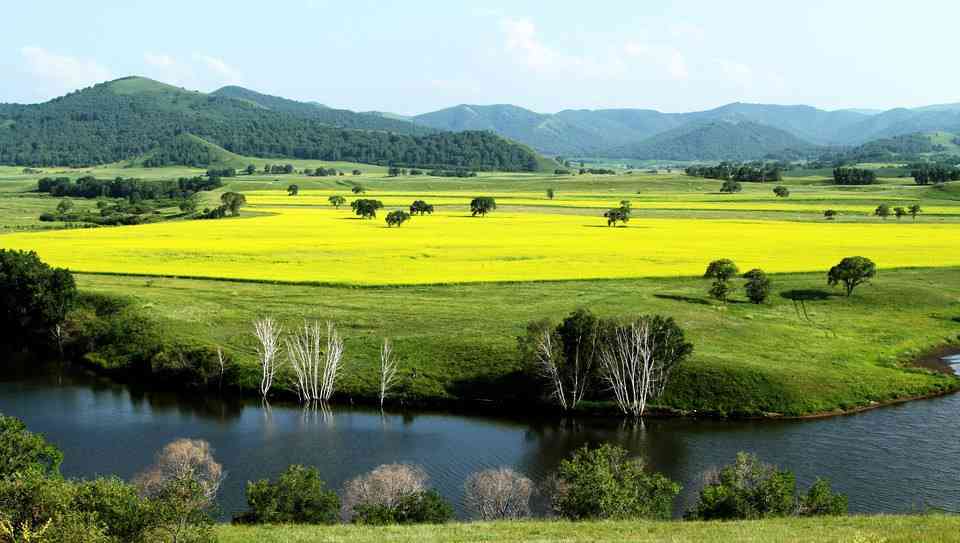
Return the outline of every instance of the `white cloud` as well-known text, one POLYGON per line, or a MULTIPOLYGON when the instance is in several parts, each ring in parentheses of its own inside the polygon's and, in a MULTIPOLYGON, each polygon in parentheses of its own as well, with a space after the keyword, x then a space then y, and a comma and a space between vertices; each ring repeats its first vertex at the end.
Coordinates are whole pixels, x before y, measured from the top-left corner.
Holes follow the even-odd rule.
POLYGON ((112 79, 111 71, 93 60, 54 53, 43 48, 34 46, 25 46, 20 49, 21 55, 25 61, 27 72, 40 80, 46 91, 58 94, 112 79))
POLYGON ((157 54, 148 52, 144 54, 144 60, 148 65, 161 68, 172 68, 176 63, 175 59, 172 56, 164 54, 157 54))
POLYGON ((194 54, 194 60, 200 63, 215 75, 220 80, 227 83, 237 83, 242 80, 242 76, 239 71, 232 67, 223 60, 219 58, 202 54, 194 54))
POLYGON ((635 42, 629 42, 624 45, 623 49, 627 56, 650 65, 667 74, 670 79, 679 80, 689 79, 690 72, 686 57, 680 50, 669 46, 657 45, 635 42))
POLYGON ((501 20, 501 28, 505 35, 505 47, 508 52, 518 54, 523 62, 533 69, 540 70, 552 68, 557 64, 559 55, 539 40, 535 25, 529 20, 506 17, 501 20))

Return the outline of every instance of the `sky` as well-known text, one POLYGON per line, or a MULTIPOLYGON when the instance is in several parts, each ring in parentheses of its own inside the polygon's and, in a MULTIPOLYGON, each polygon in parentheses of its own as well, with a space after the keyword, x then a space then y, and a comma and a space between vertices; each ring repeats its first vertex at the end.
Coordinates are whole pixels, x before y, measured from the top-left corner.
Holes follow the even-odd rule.
POLYGON ((565 109, 646 108, 664 111, 702 110, 733 102, 807 104, 826 109, 910 107, 960 101, 960 72, 955 61, 955 24, 960 18, 960 3, 953 0, 912 0, 909 4, 892 0, 700 0, 486 1, 416 0, 275 0, 268 2, 205 0, 90 0, 86 2, 42 0, 5 0, 2 11, 6 23, 0 31, 0 102, 37 103, 92 84, 129 75, 141 75, 205 93, 233 83, 265 93, 359 111, 378 110, 412 115, 461 104, 514 104, 547 114, 565 109))

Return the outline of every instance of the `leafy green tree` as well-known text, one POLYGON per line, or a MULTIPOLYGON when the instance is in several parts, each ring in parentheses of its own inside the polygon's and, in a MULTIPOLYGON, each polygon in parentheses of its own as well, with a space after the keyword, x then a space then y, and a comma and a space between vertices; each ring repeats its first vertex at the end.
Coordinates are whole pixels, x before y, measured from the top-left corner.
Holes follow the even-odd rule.
POLYGON ((877 270, 875 263, 868 258, 859 256, 845 257, 837 265, 832 267, 828 272, 828 285, 832 286, 843 284, 847 298, 849 297, 857 286, 867 283, 876 276, 877 270))
POLYGON ((410 205, 409 209, 411 214, 416 215, 432 214, 434 210, 434 206, 427 203, 423 200, 416 200, 410 205))
POLYGON ((353 169, 352 171, 352 175, 354 176, 358 176, 362 175, 362 171, 358 169, 353 169))
POLYGON ((607 219, 607 223, 609 227, 613 227, 619 222, 625 225, 629 221, 631 216, 630 212, 622 208, 614 208, 605 212, 603 216, 607 219))
POLYGON ((789 197, 790 193, 789 189, 784 186, 776 186, 773 190, 774 194, 778 197, 784 198, 789 197))
POLYGON ((437 491, 432 489, 407 494, 399 498, 396 504, 392 505, 376 504, 360 504, 354 510, 353 523, 371 525, 414 524, 440 524, 453 520, 454 514, 452 506, 440 496, 437 491))
POLYGON ((371 219, 376 218, 376 214, 377 210, 382 209, 383 205, 381 201, 369 199, 358 199, 351 202, 351 207, 355 214, 365 219, 371 219))
POLYGON ((496 203, 494 198, 490 197, 477 197, 470 202, 471 214, 474 216, 480 215, 485 216, 496 209, 496 203))
POLYGON ((411 217, 410 213, 400 210, 395 210, 388 213, 386 217, 386 222, 389 227, 395 226, 400 227, 403 223, 408 221, 411 217))
POLYGON ((296 184, 293 184, 289 185, 287 190, 289 196, 297 196, 299 193, 299 186, 296 184))
POLYGON ((742 191, 742 185, 737 181, 730 179, 724 181, 719 192, 724 193, 738 193, 742 191))
POLYGON ((44 343, 61 324, 76 301, 77 291, 73 276, 67 269, 53 268, 41 261, 35 252, 28 252, 0 249, 0 325, 5 332, 5 338, 15 344, 44 343))
POLYGON ((340 195, 333 195, 328 198, 328 202, 332 205, 337 209, 342 205, 346 204, 346 198, 340 195))
POLYGON ((835 210, 831 209, 829 209, 824 211, 824 215, 825 219, 830 220, 834 220, 835 218, 838 214, 835 210))
POLYGON ((251 175, 255 174, 257 170, 255 165, 253 164, 249 164, 245 169, 247 175, 251 175))
POLYGON ((46 476, 57 476, 64 456, 59 449, 45 440, 42 436, 28 431, 24 423, 18 419, 0 414, 0 480, 9 477, 15 473, 25 471, 29 469, 36 469, 46 476))
POLYGON ((278 478, 276 482, 264 479, 256 482, 248 482, 246 492, 248 511, 236 520, 244 523, 259 524, 263 523, 276 524, 337 524, 341 501, 335 491, 327 489, 316 468, 299 465, 290 465, 278 478))
POLYGON ((196 212, 199 207, 200 200, 199 195, 195 193, 185 198, 180 202, 179 207, 182 212, 187 214, 191 214, 196 212))
POLYGON ((555 197, 555 189, 553 188, 547 188, 546 191, 546 195, 548 199, 553 200, 555 197))
POLYGON ((732 289, 729 281, 739 273, 739 269, 733 261, 728 259, 720 259, 711 262, 708 266, 703 277, 706 279, 713 279, 714 281, 709 292, 712 297, 725 303, 732 289))
POLYGON ((221 195, 221 203, 225 206, 227 211, 229 211, 231 215, 238 216, 241 207, 246 204, 246 199, 243 194, 235 192, 226 192, 221 195))
POLYGON ((880 217, 885 220, 891 214, 891 210, 889 205, 884 203, 878 206, 875 210, 874 215, 880 217))
POLYGON ((792 473, 763 463, 754 455, 742 452, 737 455, 735 462, 709 477, 708 484, 704 487, 694 508, 687 513, 687 518, 699 520, 749 520, 776 517, 796 516, 837 515, 846 513, 846 497, 834 494, 827 483, 819 481, 813 485, 806 496, 798 496, 795 477, 792 473))
POLYGON ((355 184, 351 189, 352 193, 356 195, 365 194, 366 190, 363 186, 359 184, 355 184))
POLYGON ((757 304, 763 303, 768 297, 771 289, 771 283, 767 275, 760 269, 753 269, 742 275, 747 281, 745 285, 745 291, 748 298, 752 303, 757 304))
POLYGON ((680 490, 680 486, 662 475, 645 471, 642 461, 627 458, 627 451, 617 446, 605 444, 591 450, 586 445, 573 453, 571 457, 562 461, 557 472, 558 490, 552 499, 554 509, 561 516, 570 520, 615 519, 667 519, 671 517, 673 503, 680 490))
POLYGON ((903 207, 897 206, 898 207, 894 207, 893 211, 898 221, 908 214, 907 210, 903 207))
POLYGON ((74 202, 68 199, 63 199, 58 203, 57 208, 57 213, 62 215, 70 212, 74 207, 74 202))
POLYGON ((908 211, 914 221, 915 221, 917 216, 922 210, 920 205, 918 204, 914 204, 910 206, 909 205, 908 211))

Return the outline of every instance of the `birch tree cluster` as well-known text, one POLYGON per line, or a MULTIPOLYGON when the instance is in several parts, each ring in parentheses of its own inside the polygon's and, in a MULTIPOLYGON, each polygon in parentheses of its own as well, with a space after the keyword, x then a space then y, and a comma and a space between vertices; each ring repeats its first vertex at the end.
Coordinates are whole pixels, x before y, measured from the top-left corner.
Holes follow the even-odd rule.
POLYGON ((526 335, 519 338, 519 349, 528 372, 543 384, 546 398, 565 412, 575 410, 584 399, 613 400, 624 415, 642 417, 650 404, 662 396, 673 372, 692 352, 692 345, 685 340, 684 332, 672 318, 653 315, 644 315, 629 319, 600 319, 588 310, 580 309, 573 312, 557 325, 548 320, 535 321, 528 325, 526 335))

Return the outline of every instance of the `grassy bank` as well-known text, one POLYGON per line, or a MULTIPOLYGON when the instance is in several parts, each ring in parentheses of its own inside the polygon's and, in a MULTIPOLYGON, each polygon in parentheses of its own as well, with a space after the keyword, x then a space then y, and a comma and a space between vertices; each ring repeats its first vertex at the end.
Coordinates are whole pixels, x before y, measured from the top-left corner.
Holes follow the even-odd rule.
MULTIPOLYGON (((849 299, 826 287, 824 274, 786 274, 773 276, 774 289, 769 303, 757 306, 738 298, 725 307, 707 300, 707 281, 688 278, 357 288, 95 275, 77 275, 81 290, 129 297, 139 309, 154 318, 170 338, 211 346, 220 345, 239 366, 236 383, 252 390, 258 381, 250 322, 258 316, 273 315, 291 329, 305 319, 330 319, 338 323, 346 342, 346 369, 338 387, 343 401, 374 397, 379 345, 384 337, 392 338, 401 365, 398 397, 407 401, 462 401, 485 405, 514 401, 529 405, 538 395, 523 374, 516 353, 516 339, 529 321, 547 317, 558 320, 578 307, 588 307, 603 317, 651 312, 674 316, 695 346, 694 356, 675 376, 663 400, 664 406, 678 411, 747 416, 778 415, 797 416, 858 408, 901 398, 921 396, 957 388, 958 379, 909 366, 910 361, 928 349, 957 339, 960 322, 960 269, 884 270, 873 285, 862 287, 849 299)), ((281 378, 280 388, 290 385, 281 378)))
POLYGON ((217 531, 220 543, 273 542, 295 543, 322 541, 353 542, 466 542, 485 541, 594 542, 598 541, 621 542, 754 542, 758 543, 789 542, 885 543, 946 542, 960 541, 960 516, 865 516, 856 517, 793 519, 729 522, 509 522, 378 528, 353 526, 314 527, 304 526, 264 526, 252 527, 220 526, 217 531))

